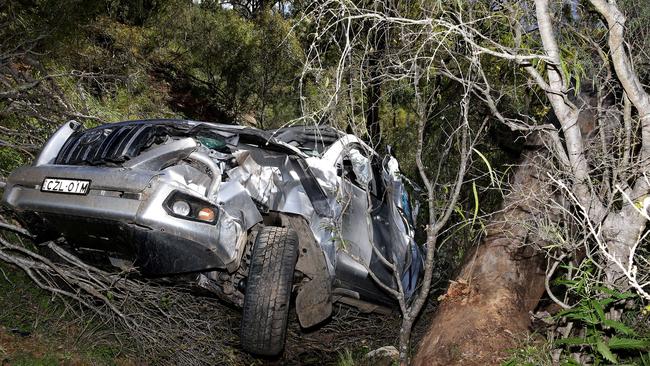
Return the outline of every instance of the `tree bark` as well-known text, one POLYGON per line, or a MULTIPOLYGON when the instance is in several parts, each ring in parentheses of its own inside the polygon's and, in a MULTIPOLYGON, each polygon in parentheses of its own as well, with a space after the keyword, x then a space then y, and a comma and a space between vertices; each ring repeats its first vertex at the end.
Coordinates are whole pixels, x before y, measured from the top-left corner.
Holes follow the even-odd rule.
POLYGON ((543 211, 552 197, 546 179, 547 158, 541 149, 526 152, 520 165, 514 174, 511 193, 504 198, 503 209, 492 218, 482 243, 477 249, 468 253, 459 275, 443 296, 428 333, 422 341, 413 363, 417 365, 485 365, 498 364, 507 357, 506 350, 515 347, 519 336, 527 332, 530 321, 529 312, 534 310, 544 292, 546 263, 544 257, 536 252, 531 242, 541 244, 544 239, 538 236, 535 223, 540 221, 545 214, 557 221, 559 213, 543 211))

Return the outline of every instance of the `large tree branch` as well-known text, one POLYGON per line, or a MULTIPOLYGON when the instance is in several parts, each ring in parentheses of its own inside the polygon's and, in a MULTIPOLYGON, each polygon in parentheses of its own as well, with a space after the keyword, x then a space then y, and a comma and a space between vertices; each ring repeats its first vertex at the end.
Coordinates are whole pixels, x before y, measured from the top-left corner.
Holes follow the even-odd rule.
POLYGON ((605 214, 605 209, 601 201, 590 188, 589 166, 586 159, 583 138, 578 122, 579 110, 566 99, 568 81, 564 79, 558 68, 561 63, 561 53, 555 37, 549 6, 549 0, 535 0, 538 27, 545 52, 554 64, 547 64, 548 87, 552 90, 545 92, 560 123, 565 136, 565 144, 572 172, 575 178, 574 187, 576 195, 582 204, 589 208, 591 214, 600 219, 605 214))
MULTIPOLYGON (((615 3, 610 3, 604 0, 590 0, 591 3, 606 21, 609 29, 608 44, 613 65, 617 77, 624 89, 626 96, 637 110, 641 124, 641 133, 642 137, 640 158, 641 162, 641 171, 647 171, 650 167, 650 97, 644 89, 642 84, 638 76, 633 67, 632 62, 626 52, 624 35, 626 18, 615 3)), ((632 198, 637 199, 648 193, 650 187, 646 179, 637 179, 632 191, 632 198)), ((628 210, 634 210, 634 207, 628 206, 628 210)))

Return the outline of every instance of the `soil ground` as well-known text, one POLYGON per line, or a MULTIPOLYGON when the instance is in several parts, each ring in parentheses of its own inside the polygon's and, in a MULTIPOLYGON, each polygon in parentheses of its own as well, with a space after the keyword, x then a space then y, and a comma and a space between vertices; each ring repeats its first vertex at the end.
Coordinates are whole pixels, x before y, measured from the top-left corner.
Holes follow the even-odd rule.
MULTIPOLYGON (((64 304, 61 300, 38 288, 23 272, 0 262, 0 365, 115 365, 120 366, 147 365, 151 355, 139 356, 126 334, 116 334, 114 328, 101 322, 99 318, 88 312, 81 313, 79 308, 64 304)), ((231 350, 234 360, 240 360, 241 364, 264 365, 363 365, 369 362, 363 358, 366 353, 379 347, 396 344, 400 319, 398 315, 386 316, 371 314, 362 314, 353 308, 345 306, 335 306, 333 317, 323 325, 314 329, 304 330, 299 327, 295 312, 290 322, 286 347, 282 357, 275 359, 257 359, 245 354, 235 345, 231 350)), ((423 318, 417 325, 414 334, 413 345, 417 344, 426 329, 426 322, 433 309, 428 309, 423 318)), ((238 327, 238 313, 236 309, 230 309, 233 313, 233 328, 238 327)))

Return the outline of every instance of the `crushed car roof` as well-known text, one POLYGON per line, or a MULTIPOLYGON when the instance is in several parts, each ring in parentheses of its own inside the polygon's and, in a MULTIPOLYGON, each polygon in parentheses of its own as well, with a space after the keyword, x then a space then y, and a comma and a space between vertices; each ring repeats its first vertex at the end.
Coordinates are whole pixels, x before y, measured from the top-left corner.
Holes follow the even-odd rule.
POLYGON ((74 164, 83 163, 94 165, 104 162, 110 162, 121 163, 137 155, 142 150, 157 142, 158 137, 168 135, 164 131, 175 130, 175 135, 194 136, 204 134, 214 135, 216 130, 219 139, 223 139, 230 144, 244 143, 257 145, 268 150, 278 150, 288 153, 315 156, 319 155, 344 134, 334 128, 322 126, 294 126, 271 130, 261 130, 253 127, 176 119, 157 119, 122 122, 104 125, 74 133, 61 150, 56 161, 57 164, 74 164))

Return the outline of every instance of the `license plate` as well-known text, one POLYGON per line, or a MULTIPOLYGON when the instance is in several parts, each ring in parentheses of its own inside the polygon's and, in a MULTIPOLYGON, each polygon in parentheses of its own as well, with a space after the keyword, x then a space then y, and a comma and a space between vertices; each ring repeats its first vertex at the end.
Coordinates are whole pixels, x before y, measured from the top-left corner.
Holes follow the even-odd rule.
POLYGON ((50 192, 72 194, 84 195, 88 193, 91 181, 87 180, 70 179, 52 178, 45 178, 43 182, 41 187, 41 191, 46 192, 50 192))

